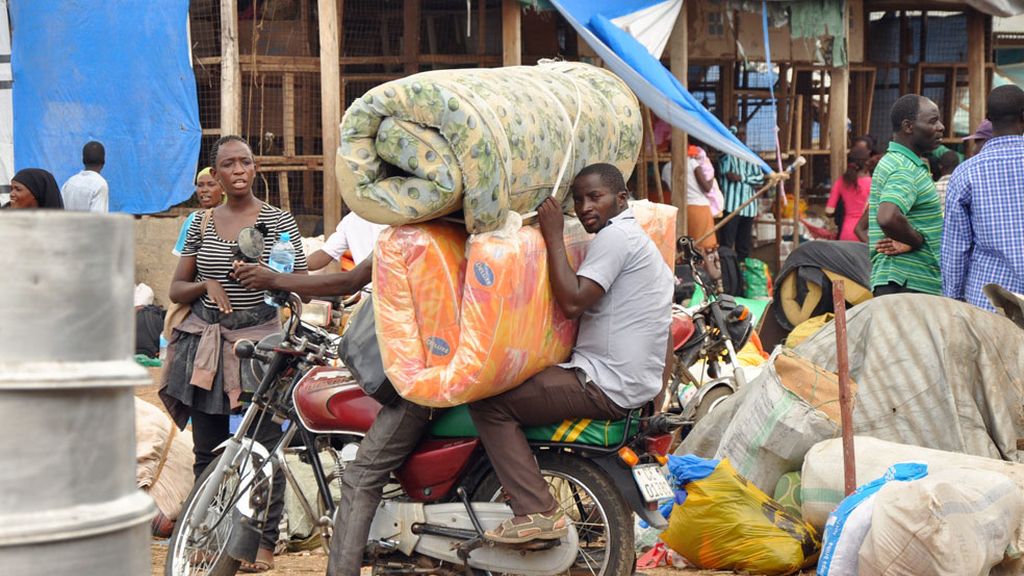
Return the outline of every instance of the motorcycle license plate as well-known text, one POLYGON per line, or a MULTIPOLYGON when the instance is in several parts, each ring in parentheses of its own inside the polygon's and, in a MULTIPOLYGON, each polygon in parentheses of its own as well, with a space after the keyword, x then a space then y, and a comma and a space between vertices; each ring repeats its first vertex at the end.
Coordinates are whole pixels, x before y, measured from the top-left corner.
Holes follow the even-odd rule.
POLYGON ((643 497, 646 502, 655 502, 668 499, 674 497, 674 493, 664 476, 662 467, 656 464, 645 464, 636 466, 632 469, 633 475, 637 485, 641 492, 643 497))

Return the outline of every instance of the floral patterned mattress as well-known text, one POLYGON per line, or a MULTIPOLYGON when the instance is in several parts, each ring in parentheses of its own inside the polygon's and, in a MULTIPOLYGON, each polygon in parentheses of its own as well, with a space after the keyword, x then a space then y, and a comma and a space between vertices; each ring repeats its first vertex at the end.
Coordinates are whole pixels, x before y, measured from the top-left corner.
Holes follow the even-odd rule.
POLYGON ((555 197, 564 200, 573 176, 587 165, 604 162, 617 166, 628 180, 634 167, 642 139, 642 122, 636 97, 620 78, 608 71, 582 63, 554 62, 530 66, 483 69, 444 70, 421 73, 377 86, 353 103, 342 118, 337 173, 342 196, 351 209, 370 221, 393 225, 421 222, 462 211, 468 233, 490 232, 504 225, 509 211, 524 213, 534 210, 551 192, 567 154, 572 154, 555 197), (579 109, 579 118, 573 138, 573 126, 579 109))

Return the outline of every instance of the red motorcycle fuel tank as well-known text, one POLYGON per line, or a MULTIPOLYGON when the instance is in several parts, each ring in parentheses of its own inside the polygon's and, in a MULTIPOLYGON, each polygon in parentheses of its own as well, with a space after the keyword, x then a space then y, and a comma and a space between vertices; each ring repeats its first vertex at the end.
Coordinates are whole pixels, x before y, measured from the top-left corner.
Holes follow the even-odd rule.
MULTIPOLYGON (((297 414, 306 428, 315 433, 353 433, 366 434, 381 408, 379 403, 365 394, 346 369, 323 366, 310 370, 295 387, 293 399, 297 414)), ((447 496, 460 478, 480 444, 478 438, 428 438, 424 439, 396 472, 396 476, 408 496, 418 501, 426 502, 437 501, 447 496)))
POLYGON ((695 331, 695 326, 691 317, 687 314, 679 312, 672 314, 671 330, 673 342, 673 350, 679 350, 692 336, 695 331))
POLYGON ((327 366, 318 366, 308 372, 296 386, 293 395, 293 403, 300 419, 305 427, 314 433, 353 433, 364 434, 369 429, 381 407, 377 401, 365 395, 347 369, 327 366))

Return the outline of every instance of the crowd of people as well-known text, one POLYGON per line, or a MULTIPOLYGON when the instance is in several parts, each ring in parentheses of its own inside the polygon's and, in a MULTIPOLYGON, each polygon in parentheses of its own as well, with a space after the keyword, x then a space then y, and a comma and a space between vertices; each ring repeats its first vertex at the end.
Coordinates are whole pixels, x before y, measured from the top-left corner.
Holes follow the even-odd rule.
POLYGON ((937 104, 922 96, 913 94, 900 97, 889 112, 894 136, 871 174, 867 206, 855 229, 855 236, 868 242, 871 256, 871 289, 875 295, 907 292, 943 295, 992 311, 993 307, 981 290, 992 282, 1016 294, 1024 291, 1024 228, 1017 217, 1024 205, 1019 195, 1024 179, 1021 167, 1024 156, 1024 91, 1012 84, 993 89, 987 99, 987 120, 966 140, 974 144, 975 154, 961 163, 960 154, 940 145, 944 129, 937 104))
MULTIPOLYGON (((516 515, 487 535, 496 542, 516 543, 563 536, 567 521, 551 500, 520 427, 558 422, 566 418, 616 418, 656 397, 663 379, 673 278, 654 246, 633 219, 622 173, 608 164, 596 164, 576 174, 571 188, 576 210, 585 229, 596 236, 578 271, 570 268, 562 241, 562 207, 551 198, 538 208, 539 225, 547 246, 551 288, 564 315, 580 319, 579 337, 569 362, 547 369, 510 392, 472 404, 470 410, 486 450, 503 454, 492 461, 516 515), (613 347, 607 335, 612 325, 620 336, 613 347)), ((199 209, 187 217, 172 252, 180 258, 168 293, 171 301, 186 312, 170 331, 160 396, 179 428, 191 422, 195 447, 194 475, 198 478, 216 457, 216 447, 229 437, 229 415, 239 407, 244 391, 252 389, 230 348, 240 339, 256 340, 280 330, 278 310, 264 301, 264 290, 284 290, 306 295, 337 295, 357 292, 370 284, 373 248, 382 226, 348 213, 322 247, 306 257, 294 216, 258 199, 253 192, 257 164, 248 142, 237 136, 224 136, 213 145, 208 166, 194 180, 199 209), (247 227, 259 227, 274 241, 287 232, 296 254, 293 274, 278 274, 261 265, 238 261, 238 234, 247 227), (343 273, 309 275, 350 251, 356 267, 343 273)), ((876 153, 871 138, 856 139, 850 150, 846 172, 833 184, 826 211, 833 216, 842 205, 839 240, 868 242, 872 265, 871 287, 875 295, 909 292, 941 294, 991 309, 981 289, 992 281, 1013 292, 1024 292, 1024 198, 1024 91, 1014 85, 994 89, 987 98, 988 122, 969 138, 980 151, 964 162, 958 153, 939 145, 945 129, 937 104, 920 95, 902 96, 890 110, 893 136, 883 156, 876 153)), ((358 574, 370 522, 389 474, 416 445, 433 411, 400 399, 381 411, 344 479, 345 489, 335 525, 329 574, 358 574)), ((689 147, 688 232, 706 251, 725 245, 735 250, 741 262, 751 254, 756 191, 766 182, 760 167, 729 155, 721 156, 716 168, 702 147, 689 147), (714 234, 716 215, 737 213, 714 234)), ((60 188, 50 172, 33 168, 19 171, 12 180, 11 207, 107 211, 109 190, 101 174, 105 149, 96 141, 83 147, 83 169, 60 188)), ((284 477, 276 477, 259 555, 242 570, 260 572, 271 568, 283 502, 284 477)), ((281 428, 268 421, 256 431, 257 440, 272 446, 282 436, 281 428)), ((266 262, 272 242, 267 242, 261 259, 266 262)), ((671 182, 671 167, 667 165, 662 178, 671 182)))
MULTIPOLYGON (((1024 91, 1013 84, 992 89, 987 102, 988 117, 963 142, 974 154, 968 159, 941 143, 945 130, 937 104, 915 93, 899 98, 890 111, 893 135, 884 153, 878 153, 874 137, 866 135, 852 139, 845 172, 833 182, 824 212, 834 220, 839 240, 867 243, 872 265, 870 288, 875 295, 909 292, 943 295, 991 310, 992 306, 981 290, 986 284, 995 283, 1016 294, 1024 291, 1024 228, 1019 217, 1024 204, 1019 195, 1024 178, 1020 160, 1024 152, 1024 91)), ((734 250, 740 266, 751 253, 757 203, 751 200, 766 181, 760 167, 726 154, 720 155, 716 166, 702 147, 692 144, 688 150, 687 209, 687 233, 707 255, 714 255, 721 246, 734 250)), ((672 169, 669 162, 660 173, 664 186, 670 186, 672 169)))

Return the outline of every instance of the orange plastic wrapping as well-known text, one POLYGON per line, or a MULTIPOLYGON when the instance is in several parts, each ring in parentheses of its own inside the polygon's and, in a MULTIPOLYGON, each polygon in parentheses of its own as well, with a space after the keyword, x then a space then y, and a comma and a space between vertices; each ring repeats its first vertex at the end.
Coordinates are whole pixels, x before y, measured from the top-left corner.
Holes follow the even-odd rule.
POLYGON ((631 201, 629 205, 637 222, 652 240, 671 270, 675 270, 676 246, 676 218, 678 211, 677 207, 659 203, 655 203, 645 200, 631 201))
MULTIPOLYGON (((449 407, 496 395, 515 387, 543 369, 567 359, 575 341, 577 322, 566 319, 555 303, 549 282, 545 242, 536 226, 521 226, 518 214, 510 214, 508 224, 501 230, 467 237, 462 226, 438 221, 388 228, 378 237, 374 265, 374 303, 378 340, 386 373, 398 392, 412 402, 433 407, 449 407)), ((675 207, 650 204, 637 212, 637 222, 652 234, 667 262, 674 260, 675 207)), ((576 218, 566 217, 564 238, 570 263, 575 270, 582 261, 590 238, 576 218)))
MULTIPOLYGON (((545 243, 535 225, 477 235, 469 238, 454 224, 432 222, 386 229, 378 239, 374 272, 374 301, 378 339, 386 372, 402 397, 419 404, 440 407, 452 406, 495 395, 516 386, 543 369, 566 359, 575 340, 576 323, 565 318, 555 304, 548 280, 545 243)), ((589 238, 576 219, 566 219, 565 239, 570 262, 575 268, 582 261, 589 238)))

